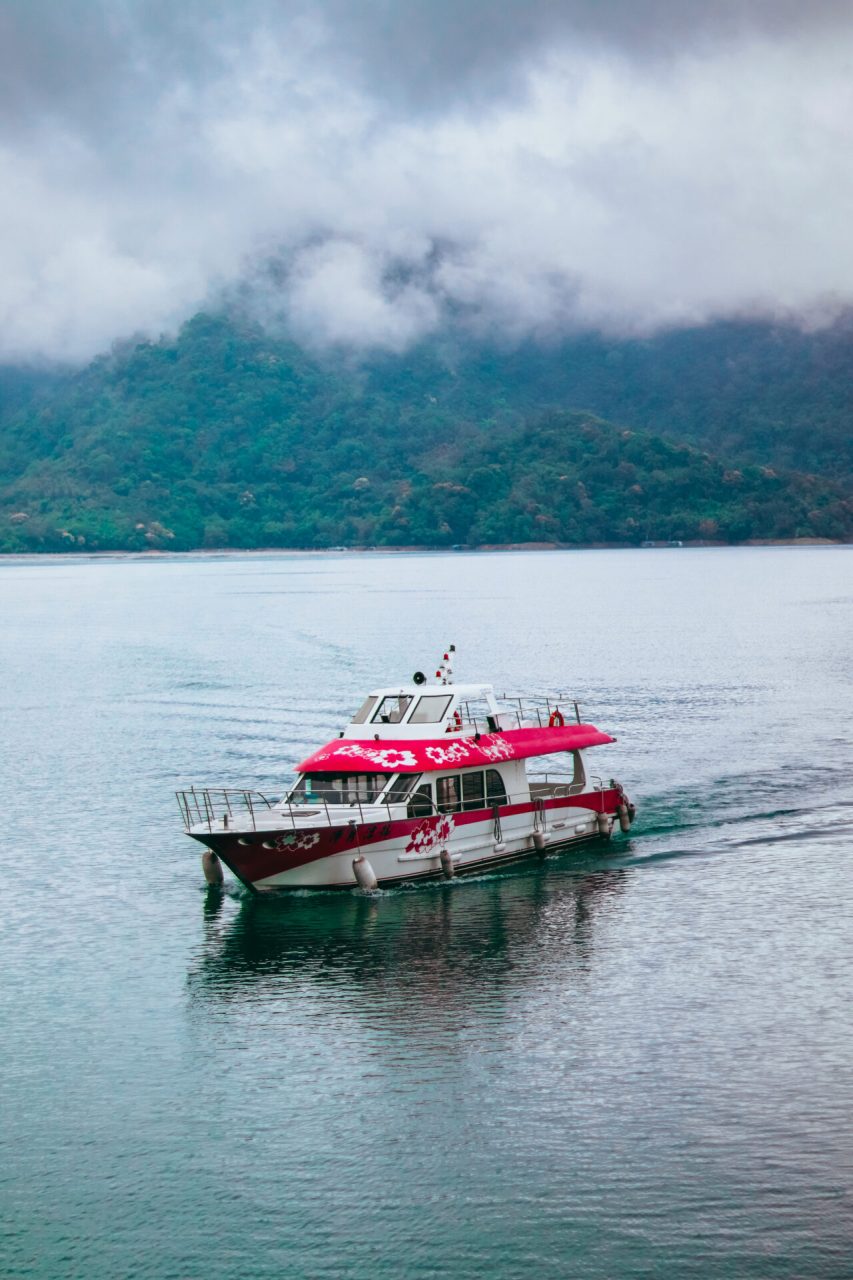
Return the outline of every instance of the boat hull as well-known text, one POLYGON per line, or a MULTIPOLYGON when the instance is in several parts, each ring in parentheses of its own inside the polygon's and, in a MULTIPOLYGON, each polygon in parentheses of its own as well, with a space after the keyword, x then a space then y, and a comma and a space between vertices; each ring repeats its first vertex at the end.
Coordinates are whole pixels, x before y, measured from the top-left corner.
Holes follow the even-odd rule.
POLYGON ((497 813, 488 809, 416 818, 315 827, 270 826, 267 830, 191 831, 193 837, 215 851, 236 877, 253 891, 317 888, 355 888, 357 884, 352 862, 361 855, 368 860, 380 887, 445 877, 452 865, 452 875, 481 871, 595 840, 608 839, 624 796, 621 789, 611 788, 550 800, 544 806, 531 803, 502 806, 497 813))

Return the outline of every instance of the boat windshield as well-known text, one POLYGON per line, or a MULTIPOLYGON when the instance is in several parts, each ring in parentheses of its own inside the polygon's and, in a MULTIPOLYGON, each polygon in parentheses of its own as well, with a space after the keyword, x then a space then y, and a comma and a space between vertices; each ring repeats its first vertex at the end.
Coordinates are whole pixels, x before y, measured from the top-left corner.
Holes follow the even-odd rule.
POLYGON ((402 721, 412 701, 412 697, 404 694, 388 696, 383 698, 377 710, 371 718, 371 723, 389 723, 396 724, 402 721))
POLYGON ((410 717, 409 724, 426 724, 439 723, 443 720, 451 701, 451 695, 438 694, 440 695, 426 695, 420 697, 410 717))
POLYGON ((322 803, 340 805, 353 805, 357 803, 372 803, 376 801, 392 774, 385 772, 347 773, 316 772, 301 775, 287 798, 291 805, 306 805, 322 803))
POLYGON ((366 722, 378 699, 375 695, 370 695, 364 702, 357 712, 353 715, 351 723, 362 723, 366 722))
POLYGON ((399 774, 385 796, 385 802, 389 804, 401 803, 407 798, 421 778, 421 774, 399 774))

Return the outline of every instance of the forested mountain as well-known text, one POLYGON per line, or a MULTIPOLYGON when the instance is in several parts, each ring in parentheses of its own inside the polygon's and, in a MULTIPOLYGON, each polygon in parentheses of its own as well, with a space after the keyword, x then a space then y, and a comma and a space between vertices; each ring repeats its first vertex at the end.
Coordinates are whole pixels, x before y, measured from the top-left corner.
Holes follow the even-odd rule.
POLYGON ((52 393, 70 379, 69 371, 41 365, 19 366, 11 364, 0 364, 0 431, 4 423, 39 399, 52 393))
POLYGON ((551 348, 486 349, 446 338, 402 355, 359 364, 320 359, 248 323, 221 315, 198 315, 172 340, 127 344, 81 371, 48 381, 0 375, 0 550, 119 549, 220 547, 614 542, 853 536, 851 400, 853 361, 849 326, 814 335, 756 325, 723 325, 635 342, 582 338, 551 348))
MULTIPOLYGON (((465 388, 483 386, 523 413, 535 412, 544 405, 583 408, 624 425, 664 434, 732 459, 842 478, 853 487, 853 315, 848 315, 830 328, 806 334, 793 326, 731 321, 661 334, 647 340, 611 341, 590 334, 556 346, 528 344, 509 352, 472 349, 455 364, 429 347, 418 353, 430 378, 439 379, 454 369, 465 388)), ((387 361, 379 374, 383 381, 409 376, 404 362, 387 361)))

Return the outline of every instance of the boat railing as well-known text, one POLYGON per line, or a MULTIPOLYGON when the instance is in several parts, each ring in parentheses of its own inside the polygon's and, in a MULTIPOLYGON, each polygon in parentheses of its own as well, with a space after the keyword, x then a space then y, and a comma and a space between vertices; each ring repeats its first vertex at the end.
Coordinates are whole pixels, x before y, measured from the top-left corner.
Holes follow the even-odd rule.
POLYGON ((479 707, 473 708, 468 700, 461 700, 459 706, 463 732, 486 734, 517 728, 549 727, 555 717, 561 716, 565 724, 573 718, 576 723, 581 724, 581 711, 577 700, 564 696, 520 697, 504 694, 497 700, 501 705, 497 716, 482 712, 479 707))
MULTIPOLYGON (((279 819, 286 816, 294 830, 307 826, 326 826, 333 829, 352 824, 386 823, 400 818, 400 808, 406 809, 407 800, 395 802, 361 799, 329 803, 323 796, 296 805, 286 798, 273 802, 257 791, 202 787, 192 787, 176 793, 186 830, 201 826, 210 831, 247 830, 267 830, 272 825, 278 826, 279 819), (270 814, 276 814, 271 823, 270 814)), ((434 802, 426 796, 418 795, 419 807, 427 811, 417 816, 429 816, 438 812, 434 802)))
POLYGON ((556 798, 583 793, 590 790, 597 791, 607 790, 604 780, 599 775, 587 774, 585 778, 577 779, 569 775, 544 772, 529 775, 529 782, 531 794, 534 798, 547 790, 549 796, 556 798))
POLYGON ((565 776, 556 777, 545 773, 530 778, 529 789, 503 796, 487 796, 458 801, 451 805, 439 805, 429 796, 419 792, 397 801, 378 801, 357 800, 330 804, 323 798, 304 803, 294 804, 285 798, 275 803, 257 791, 242 789, 195 787, 175 792, 186 831, 203 827, 212 832, 279 829, 282 816, 289 819, 290 828, 325 826, 338 829, 343 826, 391 823, 405 817, 425 818, 482 808, 493 810, 497 831, 501 830, 499 808, 579 794, 588 789, 601 790, 604 785, 600 778, 589 777, 586 782, 576 782, 565 776))
POLYGON ((226 788, 192 787, 187 790, 176 791, 176 795, 186 830, 205 824, 211 832, 215 827, 226 829, 233 827, 241 828, 250 825, 252 829, 257 829, 258 813, 267 813, 273 809, 273 803, 258 791, 226 788))
POLYGON ((535 799, 540 796, 551 798, 561 798, 581 794, 587 789, 586 783, 577 783, 568 778, 550 779, 546 775, 530 779, 531 796, 535 799))

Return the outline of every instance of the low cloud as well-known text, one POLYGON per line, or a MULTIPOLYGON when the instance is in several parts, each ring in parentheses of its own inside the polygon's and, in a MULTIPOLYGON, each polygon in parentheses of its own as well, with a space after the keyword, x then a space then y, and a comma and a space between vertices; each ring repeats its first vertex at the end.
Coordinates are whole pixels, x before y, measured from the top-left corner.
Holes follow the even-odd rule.
POLYGON ((508 340, 587 327, 636 334, 736 313, 780 315, 819 324, 853 301, 851 130, 853 22, 848 6, 775 3, 696 5, 672 0, 507 4, 496 23, 493 6, 441 2, 301 5, 250 0, 240 11, 217 3, 31 3, 6 6, 0 25, 5 74, 0 153, 0 359, 86 359, 128 333, 169 330, 243 281, 243 296, 306 343, 399 351, 450 320, 508 340))

